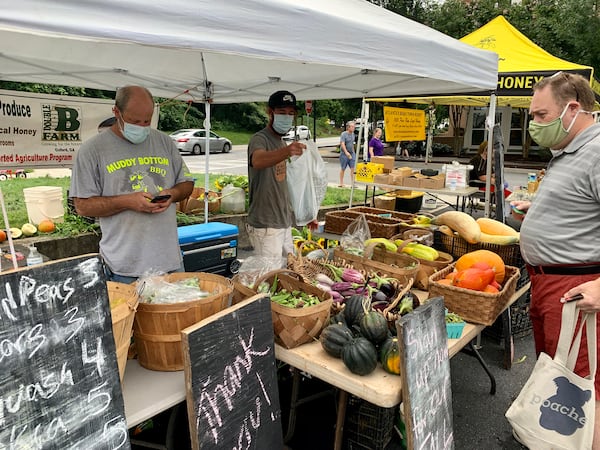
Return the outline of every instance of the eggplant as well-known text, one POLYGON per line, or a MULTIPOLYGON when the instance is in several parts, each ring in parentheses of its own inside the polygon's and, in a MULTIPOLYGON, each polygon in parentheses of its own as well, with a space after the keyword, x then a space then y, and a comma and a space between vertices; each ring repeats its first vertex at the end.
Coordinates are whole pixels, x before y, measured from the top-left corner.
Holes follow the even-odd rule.
POLYGON ((371 297, 373 302, 384 302, 389 303, 390 298, 391 297, 381 290, 377 290, 373 292, 371 297))
POLYGON ((379 291, 383 292, 388 298, 392 298, 395 296, 396 290, 395 286, 391 283, 384 283, 379 287, 379 291))

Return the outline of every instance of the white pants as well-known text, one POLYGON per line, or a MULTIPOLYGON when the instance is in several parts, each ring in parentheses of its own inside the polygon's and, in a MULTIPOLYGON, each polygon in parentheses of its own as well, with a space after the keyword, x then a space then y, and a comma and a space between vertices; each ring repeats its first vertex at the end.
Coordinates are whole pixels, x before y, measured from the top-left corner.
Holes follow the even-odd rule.
POLYGON ((291 232, 291 227, 283 229, 269 228, 256 228, 246 224, 247 231, 256 256, 260 256, 268 258, 276 258, 287 257, 287 253, 293 253, 294 249, 291 232))

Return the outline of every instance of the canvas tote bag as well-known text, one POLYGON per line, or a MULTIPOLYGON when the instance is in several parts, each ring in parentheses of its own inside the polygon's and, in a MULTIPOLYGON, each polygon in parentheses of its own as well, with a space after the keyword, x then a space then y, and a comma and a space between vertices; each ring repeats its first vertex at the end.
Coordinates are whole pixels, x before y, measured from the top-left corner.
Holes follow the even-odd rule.
POLYGON ((591 449, 594 430, 595 401, 594 380, 596 369, 596 314, 582 314, 581 325, 576 332, 576 324, 579 311, 574 301, 563 305, 561 328, 556 352, 554 360, 544 353, 540 354, 532 373, 519 395, 505 414, 519 440, 531 449, 540 450, 578 450, 591 449), (585 323, 590 371, 590 376, 583 378, 572 372, 579 352, 582 330, 585 323))

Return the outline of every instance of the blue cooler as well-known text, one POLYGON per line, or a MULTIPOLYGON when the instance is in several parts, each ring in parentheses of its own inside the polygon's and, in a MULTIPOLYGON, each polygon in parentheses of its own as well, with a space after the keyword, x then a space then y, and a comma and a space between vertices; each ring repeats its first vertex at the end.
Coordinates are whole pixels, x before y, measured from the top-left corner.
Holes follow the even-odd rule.
POLYGON ((231 224, 216 222, 207 223, 178 227, 178 235, 179 243, 183 256, 184 267, 186 272, 205 272, 222 275, 228 277, 236 273, 239 269, 240 264, 237 259, 238 227, 231 224))

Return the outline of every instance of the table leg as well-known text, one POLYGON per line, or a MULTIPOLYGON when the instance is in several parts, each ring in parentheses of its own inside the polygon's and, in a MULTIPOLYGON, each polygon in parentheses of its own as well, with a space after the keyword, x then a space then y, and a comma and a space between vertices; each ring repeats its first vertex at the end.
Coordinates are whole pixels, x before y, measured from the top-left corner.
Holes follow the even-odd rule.
POLYGON ((344 424, 347 406, 348 394, 346 391, 340 390, 339 392, 338 407, 336 425, 334 446, 334 450, 342 450, 343 438, 344 424))
POLYGON ((504 341, 504 350, 503 365, 506 370, 510 370, 514 359, 514 343, 512 333, 510 306, 501 314, 502 320, 502 325, 504 341))
POLYGON ((472 340, 468 345, 469 348, 463 348, 461 351, 471 356, 474 356, 479 362, 488 376, 490 380, 491 384, 490 391, 490 395, 495 395, 496 391, 496 381, 494 376, 489 369, 487 365, 480 354, 474 346, 472 340))

